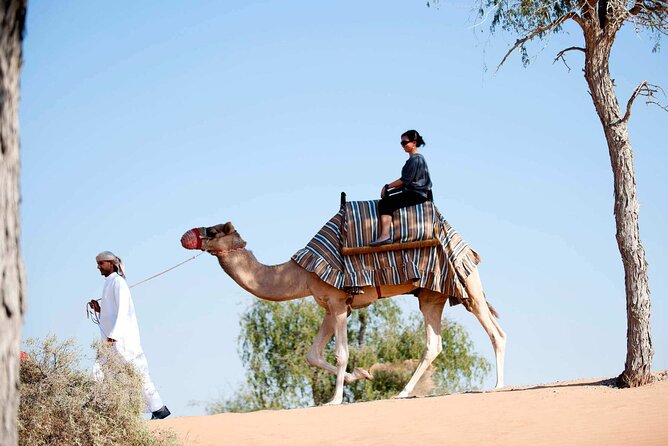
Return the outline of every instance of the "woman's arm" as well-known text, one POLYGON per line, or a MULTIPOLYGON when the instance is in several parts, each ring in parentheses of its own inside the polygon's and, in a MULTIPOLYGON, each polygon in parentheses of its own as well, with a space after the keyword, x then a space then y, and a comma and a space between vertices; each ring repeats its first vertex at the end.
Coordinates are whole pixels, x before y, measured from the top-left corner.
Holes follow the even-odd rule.
POLYGON ((397 179, 392 182, 385 185, 383 187, 381 190, 381 198, 385 196, 387 189, 393 188, 397 188, 403 186, 404 182, 400 179, 397 179))

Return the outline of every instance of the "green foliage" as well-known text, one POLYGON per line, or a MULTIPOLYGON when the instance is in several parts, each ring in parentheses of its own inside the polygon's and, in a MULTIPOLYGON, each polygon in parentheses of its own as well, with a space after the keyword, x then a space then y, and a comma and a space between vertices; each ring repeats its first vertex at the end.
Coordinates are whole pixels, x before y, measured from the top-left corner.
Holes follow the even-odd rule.
MULTIPOLYGON (((563 31, 563 23, 553 26, 549 26, 568 13, 578 11, 578 3, 570 0, 551 1, 541 0, 479 0, 478 7, 478 15, 480 19, 490 16, 489 29, 492 34, 496 31, 498 27, 521 38, 531 35, 535 31, 546 27, 546 30, 538 33, 536 37, 542 39, 551 33, 558 33, 563 31)), ((519 49, 523 65, 528 65, 530 60, 527 50, 527 43, 520 45, 519 49)))
MULTIPOLYGON (((564 18, 570 14, 577 16, 580 20, 595 23, 602 28, 611 27, 613 36, 625 22, 631 24, 637 33, 648 32, 653 43, 652 52, 659 51, 662 35, 668 34, 668 4, 663 0, 633 0, 627 1, 597 0, 591 1, 559 0, 555 1, 539 0, 477 0, 474 4, 480 24, 487 27, 492 34, 500 28, 522 39, 532 35, 527 41, 520 43, 519 48, 524 66, 529 63, 527 44, 536 37, 541 40, 545 39, 549 34, 563 32, 564 18)), ((442 1, 432 0, 428 5, 438 7, 442 1)), ((480 32, 484 31, 481 25, 480 32)))
MULTIPOLYGON (((323 404, 333 396, 335 376, 307 363, 306 356, 317 333, 325 312, 313 302, 300 300, 280 303, 256 301, 242 317, 239 344, 241 359, 247 371, 246 383, 231 396, 211 403, 207 406, 208 413, 241 412, 263 409, 289 408, 323 404)), ((367 308, 354 311, 348 321, 349 358, 348 372, 357 367, 370 368, 375 380, 361 380, 344 386, 344 400, 348 402, 382 399, 398 394, 408 381, 424 352, 425 344, 424 326, 419 315, 404 318, 399 306, 391 299, 384 299, 367 308)), ((434 362, 432 393, 452 392, 477 387, 491 368, 488 362, 473 351, 472 343, 463 327, 446 319, 443 329, 444 350, 434 362)), ((325 350, 326 360, 334 365, 334 339, 325 350)))
POLYGON ((157 436, 151 433, 141 415, 144 407, 141 377, 132 366, 123 361, 105 344, 98 343, 94 345, 99 357, 108 358, 101 366, 105 377, 100 383, 90 376, 90 372, 79 369, 80 354, 72 339, 59 343, 54 335, 40 341, 32 338, 27 341, 28 356, 21 361, 20 369, 19 442, 19 446, 69 446, 73 445, 98 446, 130 445, 137 446, 165 446, 178 444, 173 435, 163 434, 157 436))
POLYGON ((257 402, 247 385, 244 385, 237 389, 231 397, 224 397, 206 404, 206 412, 210 415, 221 413, 243 413, 266 409, 257 402))
POLYGON ((250 372, 247 376, 249 392, 237 393, 252 398, 254 408, 276 408, 301 406, 312 395, 312 389, 321 389, 322 374, 315 373, 304 359, 318 330, 321 317, 319 308, 313 304, 304 306, 304 302, 268 303, 257 301, 241 319, 242 332, 239 340, 241 358, 244 365, 250 372))

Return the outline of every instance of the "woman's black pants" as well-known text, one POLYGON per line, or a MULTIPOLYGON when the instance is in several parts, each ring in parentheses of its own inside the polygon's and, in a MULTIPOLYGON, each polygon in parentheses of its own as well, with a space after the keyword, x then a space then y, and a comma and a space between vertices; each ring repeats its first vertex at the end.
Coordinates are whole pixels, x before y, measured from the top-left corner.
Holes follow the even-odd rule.
POLYGON ((379 202, 379 211, 380 215, 388 215, 392 216, 395 210, 402 208, 407 207, 426 202, 429 199, 415 192, 407 190, 402 190, 398 192, 390 194, 386 194, 379 202))

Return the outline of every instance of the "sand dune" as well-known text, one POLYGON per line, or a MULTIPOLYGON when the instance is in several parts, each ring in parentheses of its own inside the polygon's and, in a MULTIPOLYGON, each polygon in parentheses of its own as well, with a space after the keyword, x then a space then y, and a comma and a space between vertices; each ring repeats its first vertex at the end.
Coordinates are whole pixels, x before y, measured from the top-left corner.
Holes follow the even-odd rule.
POLYGON ((337 406, 196 417, 179 417, 151 423, 153 429, 172 429, 189 446, 228 445, 379 445, 569 445, 645 445, 668 445, 668 380, 664 371, 663 379, 647 386, 633 389, 618 389, 610 386, 610 380, 589 380, 510 388, 495 392, 467 393, 435 397, 380 401, 337 406))

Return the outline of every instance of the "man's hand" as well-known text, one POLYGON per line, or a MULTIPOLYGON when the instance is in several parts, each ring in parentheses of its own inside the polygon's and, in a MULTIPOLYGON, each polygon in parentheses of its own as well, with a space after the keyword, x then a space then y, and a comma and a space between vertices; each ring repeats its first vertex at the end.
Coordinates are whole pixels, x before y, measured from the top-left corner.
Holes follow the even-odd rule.
POLYGON ((100 306, 98 301, 94 299, 90 301, 89 300, 88 305, 91 309, 92 310, 97 313, 100 313, 100 306))

